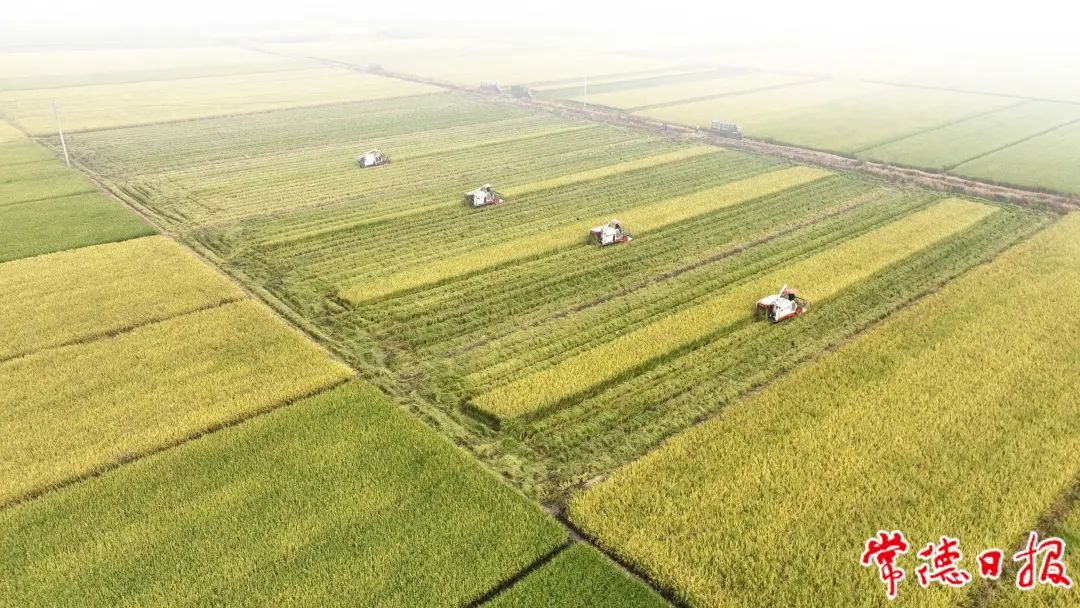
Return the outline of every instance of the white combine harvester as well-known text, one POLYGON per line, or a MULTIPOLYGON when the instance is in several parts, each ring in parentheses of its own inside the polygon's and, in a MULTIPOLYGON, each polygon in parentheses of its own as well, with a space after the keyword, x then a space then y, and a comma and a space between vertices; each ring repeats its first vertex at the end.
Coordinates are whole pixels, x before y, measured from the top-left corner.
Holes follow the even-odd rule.
POLYGON ((474 208, 479 208, 491 205, 501 204, 504 200, 502 195, 493 189, 492 184, 486 184, 474 190, 465 193, 465 200, 474 208))
POLYGON ((805 299, 800 297, 797 290, 790 289, 785 284, 778 294, 768 296, 759 300, 756 305, 758 311, 765 311, 769 322, 777 323, 795 316, 802 315, 808 308, 808 303, 805 299))
POLYGON ((356 160, 358 165, 362 168, 366 168, 379 166, 389 164, 391 159, 387 156, 383 155, 379 150, 375 149, 369 151, 362 155, 358 156, 356 160))
POLYGON ((616 219, 612 219, 608 224, 594 228, 590 230, 590 235, 599 245, 604 246, 628 242, 632 240, 632 234, 625 230, 620 221, 616 219))

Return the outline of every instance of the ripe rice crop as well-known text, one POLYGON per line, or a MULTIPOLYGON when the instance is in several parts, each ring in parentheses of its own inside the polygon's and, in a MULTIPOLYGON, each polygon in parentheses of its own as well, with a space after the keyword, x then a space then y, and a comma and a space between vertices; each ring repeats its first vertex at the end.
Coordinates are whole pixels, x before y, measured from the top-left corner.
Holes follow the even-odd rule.
POLYGON ((354 382, 139 461, 62 491, 0 511, 0 596, 9 604, 27 607, 76 605, 81 607, 174 604, 421 607, 465 605, 565 542, 566 531, 537 507, 477 464, 473 458, 363 383, 354 382))
POLYGON ((7 126, 0 122, 0 167, 3 167, 3 172, 0 176, 0 181, 6 181, 1 178, 7 175, 8 165, 47 160, 55 160, 48 150, 41 146, 24 138, 12 129, 9 141, 5 142, 3 129, 7 126))
POLYGON ((348 377, 349 369, 331 361, 302 335, 283 326, 266 308, 251 302, 241 302, 170 319, 107 339, 42 351, 0 364, 0 402, 8 404, 0 413, 0 504, 179 440, 223 423, 308 394, 348 377))
POLYGON ((6 329, 0 335, 0 361, 44 348, 97 337, 244 297, 242 292, 174 242, 164 237, 148 237, 119 243, 99 245, 0 264, 0 325, 6 329))
MULTIPOLYGON (((590 91, 588 98, 588 103, 624 109, 639 108, 643 106, 652 107, 675 103, 683 103, 690 99, 722 96, 781 86, 805 83, 814 79, 805 76, 768 73, 753 73, 741 75, 727 76, 713 79, 621 90, 616 92, 596 94, 590 91)), ((583 101, 579 94, 574 100, 583 101)))
POLYGON ((95 187, 84 176, 72 171, 42 179, 33 179, 8 183, 0 183, 0 208, 14 204, 66 197, 77 194, 90 193, 95 191, 95 187))
MULTIPOLYGON (((1080 284, 1080 217, 1074 214, 886 321, 882 325, 796 371, 711 420, 683 434, 572 500, 568 516, 592 538, 643 570, 687 605, 880 605, 885 595, 879 579, 856 562, 860 546, 879 528, 901 528, 917 546, 943 533, 961 538, 966 568, 974 568, 973 553, 988 547, 1012 548, 1057 497, 1073 484, 1080 465, 1080 411, 1075 396, 1080 387, 1080 374, 1062 372, 1077 368, 1080 322, 1046 312, 1067 309, 1080 284), (793 552, 812 559, 789 559, 793 552), (738 591, 758 589, 752 597, 738 591)), ((964 593, 954 590, 924 591, 908 580, 899 593, 905 605, 934 606, 964 602, 964 593)))
POLYGON ((1071 194, 1080 194, 1080 171, 1075 170, 1080 164, 1080 123, 1073 123, 990 154, 974 159, 951 169, 952 173, 969 177, 1028 187, 1043 188, 1071 194))
POLYGON ((595 549, 586 544, 576 543, 485 605, 491 608, 533 608, 541 605, 547 608, 571 608, 588 606, 601 607, 663 608, 669 605, 651 590, 623 571, 613 562, 595 549))
POLYGON ((96 85, 7 92, 0 94, 0 109, 9 121, 20 126, 34 135, 53 135, 56 129, 51 103, 57 102, 65 129, 72 132, 286 108, 440 92, 436 87, 334 68, 311 69, 118 84, 96 85))
POLYGON ((7 184, 32 180, 44 180, 68 174, 69 169, 55 159, 49 158, 42 160, 9 164, 0 166, 0 184, 7 184))
POLYGON ((693 345, 725 327, 751 316, 752 305, 758 298, 775 292, 783 283, 800 288, 811 301, 822 301, 847 286, 862 280, 911 254, 969 226, 995 212, 991 206, 951 199, 790 266, 765 275, 730 291, 568 359, 555 366, 475 397, 472 402, 479 409, 500 419, 508 419, 546 409, 643 366, 651 360, 693 345))
MULTIPOLYGON (((343 289, 341 295, 351 301, 359 303, 478 272, 504 263, 536 256, 585 242, 587 228, 607 222, 607 216, 596 216, 587 221, 548 230, 545 234, 508 241, 478 252, 473 252, 391 275, 343 289)), ((705 191, 619 212, 626 226, 643 233, 728 206, 770 194, 824 177, 829 172, 806 167, 792 167, 705 191)))

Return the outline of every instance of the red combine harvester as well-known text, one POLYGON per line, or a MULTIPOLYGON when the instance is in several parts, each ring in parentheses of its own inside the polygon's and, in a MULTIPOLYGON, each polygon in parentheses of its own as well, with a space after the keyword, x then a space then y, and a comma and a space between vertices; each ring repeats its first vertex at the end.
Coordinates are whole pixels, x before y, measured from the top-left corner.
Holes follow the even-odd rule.
POLYGON ((391 159, 387 156, 380 153, 376 148, 375 150, 371 150, 362 155, 358 156, 356 160, 358 165, 362 168, 374 167, 389 164, 391 159))
POLYGON ((785 284, 778 294, 768 296, 759 300, 756 304, 757 311, 765 311, 768 320, 774 324, 796 316, 802 315, 808 308, 808 301, 799 296, 798 290, 790 289, 785 284))
POLYGON ((472 191, 465 193, 465 200, 474 208, 479 208, 491 205, 496 205, 504 202, 503 195, 494 190, 491 184, 484 184, 484 185, 472 191))
POLYGON ((591 237, 601 246, 607 246, 622 243, 626 243, 632 240, 632 234, 625 230, 620 221, 616 219, 612 219, 607 225, 597 227, 590 230, 591 237))

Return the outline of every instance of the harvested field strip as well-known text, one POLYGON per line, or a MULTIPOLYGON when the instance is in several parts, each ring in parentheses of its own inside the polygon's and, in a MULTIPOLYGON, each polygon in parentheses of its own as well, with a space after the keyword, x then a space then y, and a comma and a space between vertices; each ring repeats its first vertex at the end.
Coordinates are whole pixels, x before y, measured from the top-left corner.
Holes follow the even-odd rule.
POLYGON ((993 212, 994 207, 952 199, 791 266, 764 276, 722 295, 567 360, 554 367, 478 396, 472 400, 475 406, 499 419, 508 419, 546 409, 648 364, 652 360, 705 339, 717 331, 749 316, 752 303, 760 297, 776 290, 780 282, 802 288, 810 300, 821 301, 850 285, 866 278, 876 271, 973 224, 993 212))
MULTIPOLYGON (((544 236, 509 241, 484 251, 446 259, 439 263, 389 276, 376 283, 369 283, 344 289, 341 294, 352 302, 362 302, 475 273, 491 267, 573 246, 584 242, 582 223, 549 230, 544 236)), ((805 167, 793 167, 698 193, 620 212, 628 226, 642 232, 657 229, 676 222, 822 178, 829 174, 822 170, 805 167)), ((583 225, 587 228, 606 221, 601 217, 595 217, 583 225)))
POLYGON ((531 450, 548 463, 553 490, 561 493, 581 481, 595 478, 652 450, 665 439, 720 412, 754 389, 788 372, 883 319, 1026 238, 1052 221, 1052 216, 1004 206, 1000 211, 937 245, 917 253, 843 291, 796 322, 775 329, 766 323, 746 323, 694 350, 664 361, 518 430, 531 450))
MULTIPOLYGON (((729 252, 798 229, 801 224, 815 224, 837 213, 849 216, 852 209, 870 205, 892 194, 851 176, 835 175, 661 229, 648 239, 638 239, 633 246, 612 251, 593 248, 576 248, 381 302, 357 311, 411 346, 441 356, 462 349, 470 351, 467 362, 477 357, 475 342, 492 340, 495 336, 522 332, 523 328, 559 316, 581 316, 583 309, 600 307, 606 299, 617 297, 729 252), (482 315, 468 314, 480 301, 489 310, 510 311, 514 314, 482 315), (611 284, 621 285, 613 294, 611 284)), ((904 207, 893 200, 893 207, 898 210, 904 207)))
MULTIPOLYGON (((746 155, 719 152, 711 154, 618 174, 590 182, 549 189, 520 197, 515 203, 482 210, 469 209, 462 203, 456 211, 439 210, 435 212, 367 226, 361 231, 345 230, 268 251, 267 257, 302 271, 297 281, 318 277, 329 285, 342 286, 440 261, 452 256, 480 250, 525 236, 542 235, 551 228, 553 218, 591 217, 610 214, 758 175, 783 164, 746 155), (439 243, 437 248, 428 246, 400 248, 402 237, 417 243, 439 243), (445 228, 451 225, 455 228, 450 233, 445 228)), ((590 224, 581 226, 581 239, 585 238, 590 224)))
POLYGON ((98 192, 89 192, 70 196, 0 206, 0 262, 85 246, 118 241, 154 234, 156 231, 115 201, 98 192))
POLYGON ((693 146, 658 155, 618 163, 600 168, 552 178, 505 189, 502 192, 509 197, 521 196, 530 193, 571 184, 592 181, 605 177, 628 171, 654 166, 716 152, 717 148, 710 146, 693 146))
POLYGON ((586 606, 603 607, 664 608, 669 605, 654 592, 626 573, 617 565, 591 546, 579 542, 561 553, 549 562, 483 606, 491 608, 534 608, 538 606, 549 608, 572 608, 586 606))
POLYGON ((349 369, 331 361, 302 335, 281 325, 269 311, 251 301, 227 305, 144 326, 116 337, 43 351, 0 364, 0 435, 0 503, 8 502, 201 431, 288 400, 298 398, 349 377, 349 369))
POLYGON ((163 237, 147 237, 113 244, 105 244, 0 264, 0 325, 6 329, 0 336, 0 361, 41 349, 96 337, 242 298, 242 292, 173 241, 163 237))
POLYGON ((332 152, 270 170, 265 165, 218 175, 206 175, 200 170, 189 171, 187 175, 167 174, 153 178, 134 178, 127 186, 144 194, 143 198, 188 223, 231 223, 261 215, 340 205, 368 219, 451 199, 460 200, 462 191, 488 181, 501 184, 526 183, 543 175, 611 164, 625 154, 633 158, 673 149, 675 144, 617 129, 595 128, 567 130, 530 139, 523 145, 513 141, 451 152, 445 155, 423 156, 377 168, 359 170, 351 154, 332 152))
MULTIPOLYGON (((1080 216, 1073 215, 891 318, 884 325, 778 381, 775 385, 672 441, 576 498, 570 505, 570 518, 609 549, 638 566, 690 606, 748 604, 737 589, 760 588, 750 605, 877 605, 882 598, 881 582, 849 557, 879 528, 901 528, 916 547, 944 533, 959 537, 969 551, 1014 545, 1055 498, 1074 482, 1080 466, 1080 410, 1074 397, 1080 386, 1080 375, 1060 372, 1080 365, 1080 322, 1046 314, 1046 309, 1064 309, 1080 286, 1080 216), (786 561, 793 548, 812 552, 814 559, 786 561), (777 563, 786 564, 782 583, 775 576, 777 563), (813 547, 849 547, 850 551, 817 550, 813 547)), ((950 605, 959 600, 954 592, 933 593, 912 589, 904 602, 920 606, 950 605)))
POLYGON ((77 133, 71 136, 72 147, 80 160, 99 173, 118 176, 172 171, 204 165, 214 165, 269 153, 282 154, 311 148, 345 146, 362 147, 366 141, 386 141, 401 137, 422 137, 423 133, 512 120, 545 120, 553 124, 566 124, 566 119, 526 111, 506 104, 483 103, 470 96, 444 94, 368 101, 316 107, 287 109, 269 112, 118 129, 102 132, 77 133))
POLYGON ((518 331, 504 339, 494 341, 460 359, 461 371, 466 374, 471 395, 480 394, 551 367, 567 359, 592 349, 616 336, 627 334, 655 323, 674 313, 692 308, 740 285, 812 257, 926 208, 941 198, 929 194, 882 189, 871 192, 868 199, 853 201, 861 205, 849 212, 798 228, 770 241, 755 244, 739 252, 639 289, 630 289, 595 306, 561 315, 526 331, 518 331))
POLYGON ((72 605, 83 607, 168 604, 447 607, 466 604, 565 542, 566 532, 536 506, 482 468, 467 454, 364 384, 354 382, 128 465, 97 478, 0 512, 0 598, 24 607, 72 605))

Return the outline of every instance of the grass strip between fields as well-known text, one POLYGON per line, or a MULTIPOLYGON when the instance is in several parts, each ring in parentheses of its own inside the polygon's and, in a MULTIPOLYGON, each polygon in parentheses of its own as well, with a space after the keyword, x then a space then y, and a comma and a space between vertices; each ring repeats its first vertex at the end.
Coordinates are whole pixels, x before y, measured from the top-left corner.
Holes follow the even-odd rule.
POLYGON ((351 370, 331 360, 304 336, 286 327, 266 308, 249 300, 184 315, 101 340, 41 351, 0 364, 0 497, 0 505, 128 459, 133 454, 139 454, 235 419, 311 393, 350 377, 351 370))
POLYGON ((778 291, 782 284, 801 289, 810 302, 821 301, 910 255, 972 225, 995 211, 997 207, 956 199, 948 199, 929 208, 865 234, 826 251, 738 286, 731 290, 561 362, 557 365, 476 396, 471 403, 482 411, 503 420, 549 408, 647 364, 651 360, 695 343, 723 328, 751 316, 755 300, 778 291))
POLYGON ((0 264, 0 327, 0 361, 45 348, 97 337, 245 297, 243 292, 170 239, 154 236, 117 243, 93 246, 0 264))
POLYGON ((649 608, 663 608, 669 605, 660 596, 624 571, 607 557, 587 544, 576 543, 502 594, 482 605, 489 608, 533 608, 539 606, 550 608, 601 607, 649 608))
POLYGON ((0 603, 19 606, 216 605, 243 606, 461 606, 473 600, 564 543, 567 532, 539 508, 478 465, 472 457, 361 382, 351 383, 122 467, 100 477, 0 512, 0 603))
MULTIPOLYGON (((435 263, 413 268, 344 288, 341 292, 342 297, 354 303, 361 303, 483 271, 496 266, 587 243, 588 229, 612 219, 605 216, 554 228, 542 234, 518 238, 477 251, 450 257, 435 263)), ((820 179, 831 173, 820 169, 798 166, 775 171, 703 191, 630 209, 620 213, 620 218, 628 229, 640 234, 720 209, 820 179)))
MULTIPOLYGON (((961 539, 965 568, 974 569, 974 553, 992 547, 1010 550, 1042 516, 1047 506, 1074 484, 1080 465, 1080 373, 1080 320, 1067 312, 1080 288, 1080 215, 1073 214, 889 319, 883 325, 781 379, 768 388, 685 433, 573 499, 568 516, 604 546, 636 565, 690 606, 881 605, 885 590, 874 572, 857 564, 862 544, 879 529, 902 529, 914 548, 946 534, 961 539)), ((899 600, 909 606, 948 606, 964 601, 964 593, 953 589, 925 590, 906 580, 899 600)), ((898 563, 910 573, 919 563, 913 552, 898 563)))

